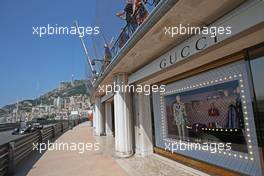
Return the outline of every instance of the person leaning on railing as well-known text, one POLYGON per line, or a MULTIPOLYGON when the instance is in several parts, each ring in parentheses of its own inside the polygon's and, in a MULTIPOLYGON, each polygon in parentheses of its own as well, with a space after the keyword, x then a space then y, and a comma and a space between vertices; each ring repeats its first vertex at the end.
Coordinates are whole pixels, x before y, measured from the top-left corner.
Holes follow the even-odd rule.
POLYGON ((134 12, 133 9, 133 5, 131 1, 132 0, 127 0, 126 6, 125 7, 123 11, 119 13, 118 13, 115 15, 122 19, 126 20, 127 24, 127 28, 128 28, 130 33, 132 33, 136 30, 137 26, 137 22, 135 17, 133 16, 134 12))
POLYGON ((133 15, 136 19, 138 25, 141 25, 146 18, 147 18, 148 14, 147 10, 145 9, 144 5, 143 5, 141 0, 135 0, 134 3, 134 13, 133 15))

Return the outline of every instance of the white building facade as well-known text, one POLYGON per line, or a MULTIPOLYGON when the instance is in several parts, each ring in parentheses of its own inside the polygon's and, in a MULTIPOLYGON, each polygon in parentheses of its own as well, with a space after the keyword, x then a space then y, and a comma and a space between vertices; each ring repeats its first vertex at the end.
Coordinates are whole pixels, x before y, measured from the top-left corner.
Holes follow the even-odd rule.
POLYGON ((264 88, 262 79, 264 62, 264 2, 255 0, 249 1, 216 1, 204 0, 197 2, 185 0, 187 1, 161 1, 148 18, 136 31, 129 40, 120 50, 103 74, 95 83, 97 90, 93 93, 94 113, 94 134, 99 136, 104 135, 114 136, 116 155, 120 157, 129 157, 135 154, 143 157, 155 153, 192 166, 208 173, 216 175, 263 175, 263 128, 264 124, 263 117, 264 88), (164 28, 178 25, 180 24, 202 26, 231 27, 232 33, 227 35, 217 35, 213 37, 204 34, 190 35, 176 35, 172 37, 165 34, 164 28), (101 92, 100 88, 107 85, 117 86, 134 85, 155 85, 160 86, 165 84, 165 92, 152 92, 148 94, 144 92, 116 90, 109 93, 101 92), (184 149, 178 148, 182 143, 184 149))

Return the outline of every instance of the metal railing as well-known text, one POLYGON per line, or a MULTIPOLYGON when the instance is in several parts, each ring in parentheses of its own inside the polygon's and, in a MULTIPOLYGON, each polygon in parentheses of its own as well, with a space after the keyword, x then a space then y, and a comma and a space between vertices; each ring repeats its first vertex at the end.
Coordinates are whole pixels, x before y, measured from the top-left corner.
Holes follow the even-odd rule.
MULTIPOLYGON (((115 42, 112 48, 111 49, 111 54, 113 60, 118 54, 121 49, 127 42, 135 32, 138 27, 139 26, 148 18, 144 15, 148 15, 148 12, 143 3, 136 11, 132 17, 137 23, 136 25, 128 24, 123 28, 119 36, 115 42), (145 13, 147 14, 144 14, 145 13)), ((159 0, 153 0, 153 4, 151 4, 155 6, 161 1, 159 0)), ((146 1, 145 3, 147 3, 146 1)))
POLYGON ((3 123, 5 124, 0 124, 0 132, 3 131, 12 130, 12 129, 20 127, 20 123, 3 123))
POLYGON ((33 143, 35 144, 39 143, 48 142, 47 141, 59 136, 61 134, 71 128, 87 120, 85 119, 73 119, 75 120, 70 120, 56 123, 42 129, 26 135, 2 145, 0 145, 0 176, 13 175, 15 166, 28 156, 32 151, 33 153, 33 143))
POLYGON ((0 146, 0 176, 3 176, 7 174, 8 173, 9 159, 9 148, 8 144, 3 144, 5 145, 0 146))
MULTIPOLYGON (((12 130, 16 128, 19 128, 20 126, 20 122, 16 122, 18 123, 6 123, 0 124, 0 132, 5 131, 12 130)), ((36 123, 40 123, 42 125, 48 125, 55 124, 66 120, 45 120, 43 121, 39 121, 41 122, 36 121, 36 123)), ((35 122, 32 121, 28 121, 27 124, 31 124, 35 122)))

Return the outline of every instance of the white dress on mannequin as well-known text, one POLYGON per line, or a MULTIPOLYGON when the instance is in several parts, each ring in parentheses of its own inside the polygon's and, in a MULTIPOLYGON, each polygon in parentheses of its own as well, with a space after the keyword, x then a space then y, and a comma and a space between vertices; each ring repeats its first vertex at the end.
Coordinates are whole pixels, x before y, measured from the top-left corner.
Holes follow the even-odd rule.
POLYGON ((177 126, 178 131, 178 135, 180 139, 181 140, 185 138, 185 132, 186 118, 186 114, 185 107, 184 103, 179 102, 175 102, 177 103, 173 104, 173 113, 174 121, 177 126))

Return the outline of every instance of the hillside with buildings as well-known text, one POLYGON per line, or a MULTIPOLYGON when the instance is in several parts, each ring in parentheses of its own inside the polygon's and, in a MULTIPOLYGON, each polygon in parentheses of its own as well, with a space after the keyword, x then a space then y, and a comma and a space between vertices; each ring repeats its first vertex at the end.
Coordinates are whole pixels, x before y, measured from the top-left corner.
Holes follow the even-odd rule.
POLYGON ((84 80, 76 80, 72 82, 61 82, 58 88, 55 89, 39 97, 36 101, 37 104, 52 104, 54 100, 55 99, 59 97, 64 98, 70 97, 78 95, 84 95, 88 94, 84 80))
POLYGON ((0 123, 8 123, 26 119, 30 120, 34 118, 50 118, 63 117, 69 115, 73 111, 81 111, 89 108, 90 102, 86 87, 84 80, 76 80, 72 82, 61 82, 58 88, 48 92, 33 100, 23 100, 13 104, 7 105, 1 108, 0 109, 0 123))

